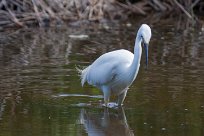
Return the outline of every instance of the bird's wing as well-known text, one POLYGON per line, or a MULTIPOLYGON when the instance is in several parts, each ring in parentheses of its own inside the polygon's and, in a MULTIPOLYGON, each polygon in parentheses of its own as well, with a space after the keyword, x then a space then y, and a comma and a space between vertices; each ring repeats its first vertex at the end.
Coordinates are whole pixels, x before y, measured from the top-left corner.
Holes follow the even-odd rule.
POLYGON ((112 64, 114 63, 107 63, 109 62, 98 65, 91 65, 91 66, 88 73, 87 74, 87 78, 86 78, 88 83, 92 85, 101 85, 108 84, 117 74, 118 73, 114 70, 114 66, 112 64))
POLYGON ((121 71, 121 67, 122 67, 127 64, 131 63, 133 58, 133 54, 131 52, 124 50, 118 50, 116 51, 110 52, 105 54, 101 56, 96 60, 95 60, 93 64, 90 65, 88 70, 87 71, 86 76, 86 80, 89 84, 97 86, 98 85, 103 85, 107 84, 113 80, 121 71))

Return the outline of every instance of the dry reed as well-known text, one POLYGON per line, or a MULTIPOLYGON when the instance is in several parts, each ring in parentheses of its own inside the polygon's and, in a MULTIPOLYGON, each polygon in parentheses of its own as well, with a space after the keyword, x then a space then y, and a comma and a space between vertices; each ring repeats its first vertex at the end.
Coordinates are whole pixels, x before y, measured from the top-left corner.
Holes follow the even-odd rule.
POLYGON ((115 19, 122 20, 126 19, 130 14, 135 14, 146 15, 152 11, 162 12, 171 11, 175 11, 186 14, 187 18, 193 19, 195 18, 194 11, 195 7, 201 12, 203 12, 204 3, 200 0, 166 0, 168 1, 160 0, 131 0, 131 2, 128 0, 0 0, 0 28, 15 26, 22 27, 30 25, 35 24, 42 26, 53 24, 58 24, 67 21, 85 20, 94 21, 100 21, 104 19, 115 20, 115 19))

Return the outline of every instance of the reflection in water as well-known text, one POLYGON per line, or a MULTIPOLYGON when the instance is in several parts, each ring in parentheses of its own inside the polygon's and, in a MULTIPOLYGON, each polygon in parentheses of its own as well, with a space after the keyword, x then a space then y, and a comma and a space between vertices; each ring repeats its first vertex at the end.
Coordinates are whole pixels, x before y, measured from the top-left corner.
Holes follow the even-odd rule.
POLYGON ((1 121, 2 117, 5 105, 5 99, 1 100, 0 101, 0 119, 1 121))
POLYGON ((117 113, 116 113, 112 111, 110 112, 111 109, 105 108, 103 109, 105 110, 99 113, 96 113, 90 110, 86 109, 82 109, 80 115, 79 123, 82 124, 85 128, 85 129, 89 136, 134 136, 133 132, 128 125, 123 107, 117 109, 117 113))

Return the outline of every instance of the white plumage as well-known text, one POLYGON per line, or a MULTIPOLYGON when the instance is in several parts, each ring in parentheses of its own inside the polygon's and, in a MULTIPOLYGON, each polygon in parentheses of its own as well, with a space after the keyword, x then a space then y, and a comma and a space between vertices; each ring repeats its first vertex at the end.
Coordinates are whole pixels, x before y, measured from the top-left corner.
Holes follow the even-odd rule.
POLYGON ((146 54, 146 64, 148 60, 148 44, 150 40, 151 36, 151 30, 149 26, 145 24, 143 24, 138 31, 135 42, 134 53, 134 54, 127 50, 122 49, 106 53, 102 55, 86 68, 83 70, 79 70, 81 74, 81 81, 82 87, 86 81, 89 84, 95 86, 101 90, 103 91, 105 105, 108 106, 109 98, 111 94, 117 95, 118 97, 118 105, 120 106, 123 102, 125 98, 128 88, 132 83, 135 79, 139 70, 142 50, 142 45, 141 47, 142 42, 144 42, 146 54))

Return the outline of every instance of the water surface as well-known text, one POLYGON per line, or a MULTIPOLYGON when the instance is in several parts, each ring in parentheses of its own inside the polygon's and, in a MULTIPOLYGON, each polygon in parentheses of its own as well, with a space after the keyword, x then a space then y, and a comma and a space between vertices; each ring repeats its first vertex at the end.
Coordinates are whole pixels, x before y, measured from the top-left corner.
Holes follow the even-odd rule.
MULTIPOLYGON (((149 66, 146 71, 143 58, 142 60, 140 70, 135 82, 131 86, 126 97, 123 108, 115 109, 106 109, 100 106, 103 101, 101 92, 96 88, 86 85, 82 89, 77 71, 75 69, 76 66, 87 66, 102 54, 112 50, 124 48, 133 51, 134 46, 135 33, 140 24, 133 23, 132 26, 124 24, 114 26, 99 26, 96 28, 56 28, 34 29, 24 29, 14 32, 1 33, 0 36, 0 128, 0 135, 5 136, 14 135, 18 136, 27 135, 50 135, 98 135, 102 136, 107 135, 137 135, 154 136, 167 135, 171 136, 176 135, 181 136, 204 135, 204 53, 204 32, 199 29, 189 30, 178 30, 176 26, 168 24, 162 25, 151 25, 153 35, 150 43, 149 54, 149 66), (75 37, 75 35, 85 35, 81 37, 75 37)), ((113 103, 116 97, 112 97, 111 100, 113 103)))

